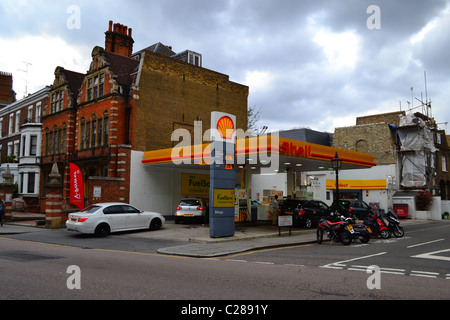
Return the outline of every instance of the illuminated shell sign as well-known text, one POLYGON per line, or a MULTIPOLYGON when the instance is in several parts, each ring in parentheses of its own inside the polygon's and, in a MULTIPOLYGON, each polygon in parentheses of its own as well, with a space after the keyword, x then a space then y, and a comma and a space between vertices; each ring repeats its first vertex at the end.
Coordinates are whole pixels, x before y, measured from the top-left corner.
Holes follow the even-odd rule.
POLYGON ((217 124, 217 129, 222 139, 231 140, 233 133, 234 135, 235 130, 233 121, 230 117, 226 116, 220 118, 217 124))
POLYGON ((211 112, 211 141, 224 141, 234 143, 235 138, 236 134, 236 116, 230 114, 219 112, 211 112))

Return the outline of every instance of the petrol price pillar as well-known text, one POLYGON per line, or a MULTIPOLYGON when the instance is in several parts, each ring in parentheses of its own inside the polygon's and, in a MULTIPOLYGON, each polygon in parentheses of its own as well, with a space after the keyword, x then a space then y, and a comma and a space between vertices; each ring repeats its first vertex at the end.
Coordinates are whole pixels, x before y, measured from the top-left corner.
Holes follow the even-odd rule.
POLYGON ((235 210, 234 206, 235 200, 235 172, 234 168, 235 150, 235 129, 236 117, 232 115, 219 112, 212 112, 211 117, 211 142, 210 177, 209 213, 210 219, 210 238, 234 236, 235 226, 235 210))

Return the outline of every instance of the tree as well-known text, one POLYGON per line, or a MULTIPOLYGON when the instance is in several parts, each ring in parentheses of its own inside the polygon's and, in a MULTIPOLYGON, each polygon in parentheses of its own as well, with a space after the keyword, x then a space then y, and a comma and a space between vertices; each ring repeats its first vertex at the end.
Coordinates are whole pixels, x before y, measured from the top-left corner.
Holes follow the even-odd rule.
POLYGON ((256 135, 258 130, 257 123, 259 122, 261 115, 261 107, 257 108, 256 106, 250 106, 248 107, 247 116, 247 128, 248 132, 250 132, 256 135))

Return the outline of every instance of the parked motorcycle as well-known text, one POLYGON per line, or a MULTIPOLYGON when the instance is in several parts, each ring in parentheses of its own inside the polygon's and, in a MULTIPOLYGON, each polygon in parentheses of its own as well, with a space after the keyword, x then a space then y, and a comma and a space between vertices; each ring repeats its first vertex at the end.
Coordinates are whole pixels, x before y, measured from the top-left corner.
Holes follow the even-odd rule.
POLYGON ((319 223, 317 229, 317 240, 320 245, 323 240, 324 233, 326 233, 329 239, 331 239, 331 244, 334 240, 336 242, 340 242, 344 245, 348 245, 352 242, 353 238, 351 234, 352 226, 342 220, 335 222, 322 218, 319 223))
POLYGON ((393 233, 395 237, 403 237, 404 235, 404 229, 399 225, 400 223, 400 221, 398 217, 395 213, 390 210, 389 210, 386 215, 386 218, 389 224, 388 224, 387 228, 393 233))
POLYGON ((386 216, 388 223, 383 219, 376 211, 372 216, 367 219, 363 221, 364 225, 370 228, 372 234, 375 235, 379 234, 384 239, 391 237, 391 231, 395 237, 403 237, 404 233, 404 229, 400 226, 399 227, 400 222, 396 214, 389 210, 386 216))
POLYGON ((370 239, 371 233, 371 229, 365 225, 360 223, 356 223, 354 219, 350 217, 347 217, 343 222, 347 224, 347 228, 350 232, 352 238, 355 242, 358 238, 362 243, 368 243, 370 239))

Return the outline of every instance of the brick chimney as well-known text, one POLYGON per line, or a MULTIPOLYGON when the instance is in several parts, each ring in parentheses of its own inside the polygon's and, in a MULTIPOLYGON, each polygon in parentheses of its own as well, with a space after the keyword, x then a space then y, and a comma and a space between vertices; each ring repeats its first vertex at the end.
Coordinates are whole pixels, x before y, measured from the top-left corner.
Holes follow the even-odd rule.
POLYGON ((134 39, 133 41, 132 36, 132 29, 128 27, 118 23, 113 24, 113 21, 109 21, 109 28, 107 32, 105 32, 106 37, 105 38, 105 50, 109 52, 115 53, 124 56, 129 57, 132 55, 134 39))
POLYGON ((12 103, 12 102, 16 101, 15 97, 15 93, 13 90, 13 78, 11 73, 0 71, 0 108, 4 106, 2 105, 7 105, 12 103))

